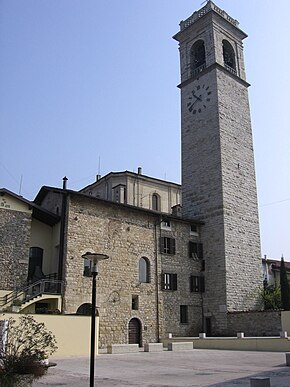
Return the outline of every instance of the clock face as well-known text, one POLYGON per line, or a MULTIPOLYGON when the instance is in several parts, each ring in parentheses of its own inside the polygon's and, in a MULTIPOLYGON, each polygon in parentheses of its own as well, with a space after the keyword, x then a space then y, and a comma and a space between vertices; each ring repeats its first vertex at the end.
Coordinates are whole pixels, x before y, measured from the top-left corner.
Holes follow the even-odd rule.
POLYGON ((204 112, 202 111, 206 110, 207 106, 210 101, 212 92, 211 91, 209 86, 203 83, 195 85, 188 98, 187 107, 190 113, 194 114, 198 114, 204 112))

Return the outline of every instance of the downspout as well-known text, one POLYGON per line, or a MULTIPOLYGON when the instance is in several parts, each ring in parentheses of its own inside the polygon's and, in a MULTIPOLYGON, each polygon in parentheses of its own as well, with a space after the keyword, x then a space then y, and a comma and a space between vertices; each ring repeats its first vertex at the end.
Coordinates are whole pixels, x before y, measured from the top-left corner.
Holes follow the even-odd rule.
MULTIPOLYGON (((59 250, 59 254, 58 275, 58 280, 63 281, 64 263, 65 240, 66 221, 67 209, 67 191, 66 193, 67 185, 67 177, 63 177, 63 188, 62 199, 61 218, 60 235, 59 250)), ((62 295, 64 294, 64 290, 62 287, 62 295)), ((63 309, 63 298, 62 300, 62 311, 63 309)))
POLYGON ((156 311, 157 331, 157 338, 159 343, 160 341, 160 325, 159 306, 159 282, 158 263, 158 246, 159 248, 157 233, 157 224, 160 224, 160 221, 159 223, 155 222, 154 225, 154 229, 155 249, 155 272, 156 292, 156 311))

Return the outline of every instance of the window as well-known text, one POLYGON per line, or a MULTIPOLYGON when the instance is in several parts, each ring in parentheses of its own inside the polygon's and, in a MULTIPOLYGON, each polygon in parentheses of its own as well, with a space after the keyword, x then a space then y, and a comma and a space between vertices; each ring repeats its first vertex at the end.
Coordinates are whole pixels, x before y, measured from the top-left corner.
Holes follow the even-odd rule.
POLYGON ((87 259, 84 259, 84 268, 83 275, 87 277, 91 277, 92 275, 91 268, 92 270, 92 264, 93 264, 91 260, 87 259))
POLYGON ((160 198, 158 194, 156 193, 155 192, 152 196, 152 209, 156 211, 160 211, 160 198))
POLYGON ((162 290, 177 290, 177 274, 169 273, 163 273, 161 279, 161 286, 162 290))
POLYGON ((190 278, 190 292, 204 292, 205 290, 205 284, 204 277, 202 276, 197 276, 191 275, 190 278))
POLYGON ((191 224, 190 227, 190 235, 197 236, 198 236, 198 226, 193 224, 191 224))
POLYGON ((29 251, 29 260, 28 275, 28 279, 33 279, 36 281, 39 279, 41 279, 43 275, 42 271, 43 257, 43 249, 39 247, 31 247, 29 251))
POLYGON ((188 306, 186 305, 180 305, 180 323, 185 324, 189 323, 188 322, 188 306))
POLYGON ((150 281, 150 263, 148 259, 144 257, 141 257, 139 261, 139 282, 142 283, 149 283, 150 281))
POLYGON ((161 223, 161 228, 164 229, 171 230, 171 224, 170 220, 166 219, 167 220, 163 220, 161 223))
POLYGON ((203 259, 203 247, 202 243, 198 243, 190 241, 189 240, 188 249, 189 256, 190 258, 199 259, 203 259))
POLYGON ((138 310, 139 308, 139 296, 137 295, 132 295, 132 310, 138 310))
POLYGON ((198 41, 194 43, 191 49, 190 53, 191 71, 191 75, 193 76, 200 72, 204 69, 206 65, 205 56, 205 50, 204 41, 202 40, 198 40, 198 41))
POLYGON ((167 237, 161 237, 160 241, 161 245, 161 253, 167 254, 171 254, 174 255, 175 253, 175 239, 167 237))
POLYGON ((223 55, 225 67, 230 71, 236 74, 235 54, 234 50, 232 46, 227 40, 223 40, 222 45, 223 43, 223 55))

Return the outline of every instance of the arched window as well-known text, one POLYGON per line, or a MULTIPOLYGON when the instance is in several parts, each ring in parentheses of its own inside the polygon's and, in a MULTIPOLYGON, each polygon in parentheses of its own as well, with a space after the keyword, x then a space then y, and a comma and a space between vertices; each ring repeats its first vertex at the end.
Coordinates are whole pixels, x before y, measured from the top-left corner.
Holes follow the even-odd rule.
POLYGON ((150 281, 150 264, 149 260, 145 257, 141 257, 139 261, 139 282, 142 283, 149 283, 150 281))
POLYGON ((234 73, 236 73, 235 53, 232 46, 227 40, 223 40, 223 55, 225 67, 230 71, 234 73))
POLYGON ((160 211, 160 198, 158 194, 154 193, 152 196, 152 209, 156 211, 160 211))
POLYGON ((201 71, 205 68, 206 64, 205 57, 205 50, 204 41, 202 40, 197 40, 193 45, 190 52, 191 73, 192 76, 201 71))
MULTIPOLYGON (((39 247, 31 247, 29 251, 29 259, 28 276, 28 280, 32 280, 34 276, 39 276, 38 280, 39 279, 41 279, 43 275, 42 271, 43 257, 43 249, 39 247)), ((37 280, 37 277, 33 279, 37 280)))

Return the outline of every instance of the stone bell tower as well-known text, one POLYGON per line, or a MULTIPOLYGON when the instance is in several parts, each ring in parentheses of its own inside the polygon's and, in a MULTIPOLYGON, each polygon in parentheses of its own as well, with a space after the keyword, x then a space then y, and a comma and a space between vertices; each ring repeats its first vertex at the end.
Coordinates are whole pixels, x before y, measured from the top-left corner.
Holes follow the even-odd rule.
POLYGON ((205 263, 205 292, 203 297, 204 315, 210 321, 212 333, 227 333, 228 312, 251 310, 258 308, 257 289, 262 283, 260 243, 255 171, 249 103, 243 53, 243 39, 248 36, 239 28, 239 23, 218 7, 211 0, 206 5, 180 24, 180 30, 174 37, 180 44, 181 80, 179 87, 181 91, 182 190, 183 215, 187 218, 198 218, 204 221, 201 234, 203 240, 205 263))

